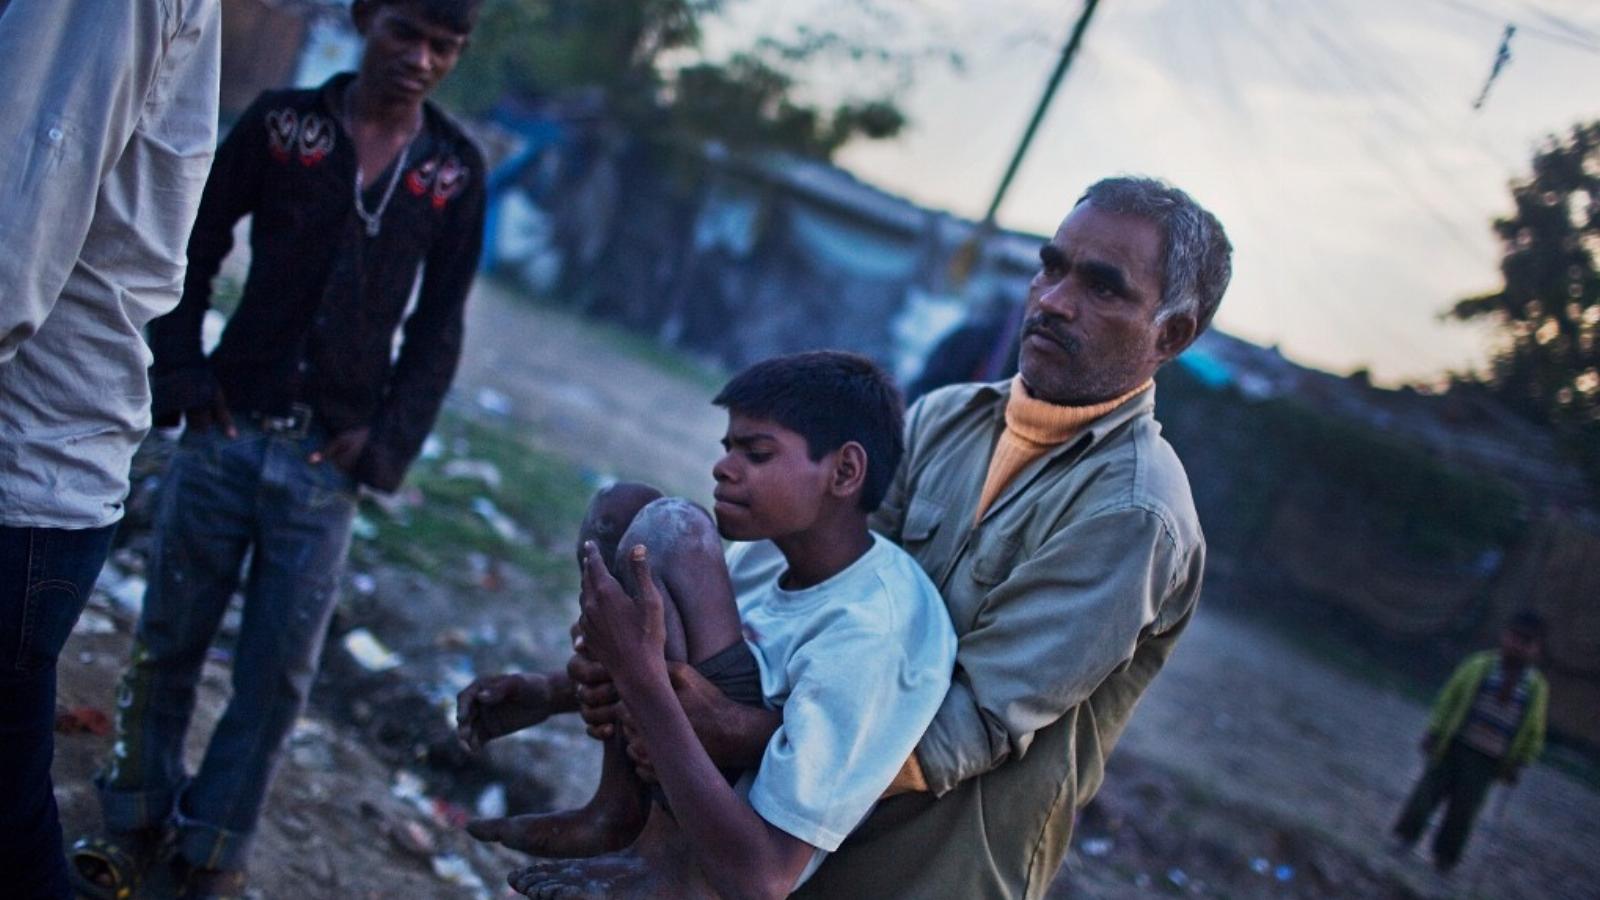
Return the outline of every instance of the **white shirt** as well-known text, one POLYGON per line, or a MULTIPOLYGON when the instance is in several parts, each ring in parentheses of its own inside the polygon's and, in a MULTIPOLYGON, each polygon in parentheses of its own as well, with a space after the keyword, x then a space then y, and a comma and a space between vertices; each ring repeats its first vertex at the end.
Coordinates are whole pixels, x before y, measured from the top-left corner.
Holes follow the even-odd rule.
POLYGON ((221 9, 215 0, 0 0, 0 287, 0 526, 86 528, 108 525, 121 517, 132 453, 149 428, 148 350, 141 332, 146 323, 177 305, 186 266, 186 246, 216 143, 221 9))
POLYGON ((949 688, 956 652, 956 636, 939 593, 918 564, 898 546, 874 533, 872 548, 848 568, 815 587, 789 592, 778 585, 787 564, 771 542, 734 545, 727 557, 747 642, 756 656, 766 702, 783 710, 783 722, 771 738, 748 794, 750 804, 768 823, 824 851, 833 851, 869 812, 921 738, 949 688))

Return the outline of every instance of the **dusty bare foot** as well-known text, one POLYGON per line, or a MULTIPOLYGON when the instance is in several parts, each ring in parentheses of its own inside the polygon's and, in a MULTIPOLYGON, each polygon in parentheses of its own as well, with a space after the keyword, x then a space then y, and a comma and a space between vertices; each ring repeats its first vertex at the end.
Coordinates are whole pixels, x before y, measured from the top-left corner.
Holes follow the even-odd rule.
POLYGON ((587 900, 603 898, 705 898, 711 900, 715 897, 694 859, 692 849, 671 818, 658 808, 653 808, 646 826, 632 846, 622 851, 582 860, 545 860, 511 873, 507 881, 515 890, 537 900, 587 900))
POLYGON ((478 840, 496 842, 531 855, 552 858, 571 858, 590 857, 623 849, 635 840, 644 824, 645 809, 642 804, 612 804, 606 810, 597 809, 592 803, 580 809, 543 814, 529 814, 506 818, 479 820, 467 823, 467 831, 478 840))
POLYGON ((688 869, 647 859, 630 851, 582 860, 546 861, 512 873, 507 882, 517 891, 536 900, 604 900, 611 897, 626 900, 667 897, 678 898, 711 897, 708 887, 688 869))

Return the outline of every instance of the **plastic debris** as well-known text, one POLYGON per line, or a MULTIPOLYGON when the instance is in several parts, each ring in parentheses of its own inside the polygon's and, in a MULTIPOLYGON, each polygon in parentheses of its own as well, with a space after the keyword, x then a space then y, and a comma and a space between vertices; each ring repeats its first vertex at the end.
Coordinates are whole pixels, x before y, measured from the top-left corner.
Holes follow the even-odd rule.
POLYGON ((384 672, 398 667, 402 661, 399 655, 390 650, 365 628, 358 628, 347 633, 343 640, 344 647, 363 668, 371 672, 384 672))
POLYGON ((110 634, 116 631, 115 623, 107 616, 91 609, 84 609, 74 629, 74 633, 85 634, 110 634))
POLYGON ((1259 875, 1268 875, 1272 867, 1270 862, 1266 859, 1262 857, 1255 857, 1250 862, 1250 866, 1253 872, 1259 875))
POLYGON ((145 579, 137 575, 129 575, 106 585, 106 590, 117 608, 127 614, 136 615, 142 610, 142 602, 147 586, 145 579))
POLYGON ((352 588, 359 594, 365 596, 369 596, 375 593, 377 585, 375 578, 368 573, 358 572, 352 575, 350 579, 352 588))
POLYGON ((1166 874, 1166 878, 1172 885, 1181 889, 1189 882, 1189 877, 1186 872, 1180 868, 1173 867, 1166 874))
POLYGON ((447 829, 463 829, 471 817, 467 810, 460 806, 438 797, 433 797, 430 802, 430 813, 435 823, 447 829))
POLYGON ((112 726, 110 719, 105 713, 93 707, 83 706, 73 708, 57 716, 55 723, 55 732, 63 734, 89 734, 97 736, 107 736, 111 734, 112 726))
POLYGON ((508 542, 514 542, 519 538, 520 530, 516 523, 497 508, 490 498, 480 496, 472 500, 471 505, 473 512, 482 517, 502 539, 508 542))
POLYGON ((435 875, 445 882, 476 892, 483 896, 488 896, 484 883, 464 857, 451 853, 433 857, 431 865, 435 875))
POLYGON ((482 387, 477 392, 475 398, 476 405, 484 411, 499 416, 509 415, 512 410, 512 403, 509 397, 499 391, 489 387, 482 387))
POLYGON ((405 852, 418 857, 431 859, 437 851, 437 843, 432 832, 423 823, 413 820, 406 820, 391 827, 389 831, 391 840, 405 852))
POLYGON ((378 536, 379 530, 376 524, 370 519, 363 515, 358 514, 352 524, 352 533, 355 538, 362 540, 373 540, 378 536))
POLYGON ((1084 855, 1094 858, 1099 858, 1107 856, 1113 848, 1114 844, 1110 838, 1091 838, 1083 841, 1080 846, 1081 851, 1084 855))
POLYGON ((498 466, 489 460, 477 459, 452 459, 443 466, 442 473, 446 478, 476 480, 482 482, 492 491, 498 491, 502 483, 502 475, 498 466))
POLYGON ((425 439, 420 451, 420 458, 424 460, 433 460, 438 458, 443 454, 444 448, 443 442, 436 436, 430 433, 425 439))
POLYGON ((505 816, 508 808, 505 786, 497 782, 489 785, 480 793, 475 802, 475 812, 479 818, 501 818, 505 816))
POLYGON ((1274 878, 1278 881, 1284 883, 1292 881, 1296 874, 1293 866, 1287 864, 1283 864, 1276 867, 1273 872, 1274 878))

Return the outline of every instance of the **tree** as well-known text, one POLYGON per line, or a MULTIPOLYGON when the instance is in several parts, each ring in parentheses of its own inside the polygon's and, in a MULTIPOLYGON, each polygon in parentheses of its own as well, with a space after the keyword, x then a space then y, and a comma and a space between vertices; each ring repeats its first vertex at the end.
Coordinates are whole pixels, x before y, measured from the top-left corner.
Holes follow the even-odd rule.
POLYGON ((1534 419, 1551 424, 1569 441, 1594 482, 1600 485, 1600 270, 1600 121, 1575 126, 1566 138, 1552 137, 1533 155, 1531 176, 1511 184, 1515 212, 1493 223, 1505 250, 1501 265, 1504 286, 1500 291, 1458 301, 1448 315, 1461 320, 1488 319, 1499 325, 1501 341, 1486 379, 1490 388, 1510 405, 1534 419))
MULTIPOLYGON (((533 98, 578 88, 601 88, 610 114, 639 131, 674 134, 691 139, 715 139, 735 148, 783 149, 824 160, 851 137, 886 138, 899 132, 906 120, 891 99, 883 98, 843 104, 830 110, 797 101, 790 69, 820 55, 848 51, 846 41, 828 31, 823 39, 806 32, 810 45, 797 46, 766 39, 720 63, 691 60, 700 47, 703 17, 723 11, 723 0, 487 0, 482 11, 471 49, 441 92, 446 103, 469 115, 483 114, 508 95, 533 98), (667 66, 663 57, 677 58, 679 66, 667 66)), ((858 60, 893 62, 885 53, 860 53, 858 60)))

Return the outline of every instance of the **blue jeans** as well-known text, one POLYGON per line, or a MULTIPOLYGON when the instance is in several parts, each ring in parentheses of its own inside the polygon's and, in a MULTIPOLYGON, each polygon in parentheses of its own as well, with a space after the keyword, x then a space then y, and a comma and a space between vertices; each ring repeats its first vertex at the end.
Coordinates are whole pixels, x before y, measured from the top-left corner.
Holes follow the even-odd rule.
POLYGON ((51 777, 57 658, 85 603, 107 555, 115 525, 95 529, 73 530, 0 526, 0 836, 0 866, 9 896, 25 898, 68 898, 70 894, 61 843, 61 833, 51 777))
POLYGON ((230 439, 216 430, 185 434, 161 488, 149 580, 129 667, 117 690, 116 741, 111 759, 97 777, 106 826, 112 832, 174 826, 178 851, 191 865, 212 869, 242 869, 283 740, 302 710, 312 683, 349 542, 356 501, 355 483, 330 462, 313 465, 306 458, 327 442, 322 434, 292 438, 263 433, 240 418, 238 438, 230 439), (244 608, 232 671, 233 694, 193 778, 186 775, 181 754, 204 658, 239 581, 248 552, 244 608))

